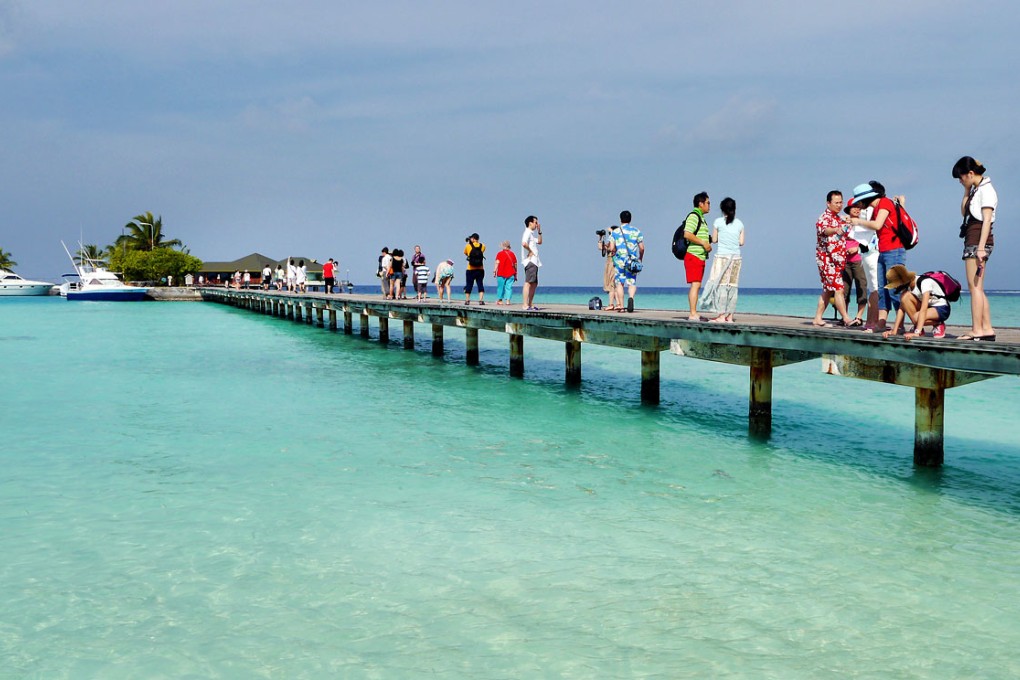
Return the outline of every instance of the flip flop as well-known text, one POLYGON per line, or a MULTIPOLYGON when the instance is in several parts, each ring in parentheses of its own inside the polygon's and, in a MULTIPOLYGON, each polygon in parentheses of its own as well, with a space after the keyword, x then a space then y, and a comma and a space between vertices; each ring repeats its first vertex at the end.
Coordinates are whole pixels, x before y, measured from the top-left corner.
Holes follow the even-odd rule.
POLYGON ((989 342, 996 342, 996 334, 989 334, 991 335, 975 336, 973 338, 974 341, 989 342))
POLYGON ((812 325, 819 328, 833 328, 833 325, 830 323, 824 322, 820 324, 813 322, 812 321, 812 325))

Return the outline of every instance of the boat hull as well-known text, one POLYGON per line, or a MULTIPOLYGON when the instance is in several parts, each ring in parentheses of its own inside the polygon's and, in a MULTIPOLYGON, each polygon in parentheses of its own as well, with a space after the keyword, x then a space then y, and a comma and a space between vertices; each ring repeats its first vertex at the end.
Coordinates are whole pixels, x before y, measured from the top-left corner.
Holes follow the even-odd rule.
POLYGON ((40 296, 49 295, 53 284, 16 284, 0 286, 0 296, 40 296))
POLYGON ((72 301, 139 301, 144 300, 148 289, 140 288, 139 289, 121 290, 100 290, 68 291, 66 295, 67 300, 72 301))

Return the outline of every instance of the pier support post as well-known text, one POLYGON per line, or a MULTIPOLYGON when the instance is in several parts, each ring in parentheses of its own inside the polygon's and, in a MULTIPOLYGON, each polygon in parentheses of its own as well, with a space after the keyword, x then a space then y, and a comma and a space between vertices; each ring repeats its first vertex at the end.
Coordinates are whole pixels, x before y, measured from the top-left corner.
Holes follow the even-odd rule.
POLYGON ((369 315, 367 310, 363 310, 360 316, 360 333, 361 337, 365 338, 369 338, 369 315))
POLYGON ((337 331, 337 311, 332 308, 328 308, 328 329, 332 331, 337 331))
POLYGON ((389 340, 389 323, 388 325, 389 318, 381 315, 378 319, 379 342, 382 344, 387 344, 389 340))
POLYGON ((294 303, 294 302, 289 300, 286 304, 287 304, 287 318, 293 321, 296 321, 298 316, 298 312, 294 303))
POLYGON ((936 387, 931 389, 919 387, 915 389, 915 426, 914 465, 927 467, 940 466, 944 463, 944 404, 945 392, 944 388, 936 387))
POLYGON ((767 349, 752 348, 751 355, 749 405, 749 433, 753 438, 762 439, 767 439, 771 436, 772 414, 773 357, 771 351, 767 349))
POLYGON ((304 320, 304 311, 302 306, 299 301, 295 301, 293 305, 293 320, 297 323, 302 323, 304 320))
POLYGON ((433 356, 441 357, 444 352, 444 330, 442 325, 438 324, 432 324, 432 347, 431 351, 433 356))
POLYGON ((574 340, 565 342, 565 380, 566 384, 574 386, 581 384, 581 342, 574 340))
POLYGON ((510 377, 519 378, 524 378, 524 336, 517 334, 509 334, 509 340, 510 348, 509 373, 510 377))
POLYGON ((352 312, 348 310, 343 312, 343 334, 347 335, 351 335, 353 332, 353 316, 352 312))
POLYGON ((414 350, 414 321, 410 320, 403 320, 403 349, 414 350))
POLYGON ((641 350, 641 399, 642 403, 650 405, 657 405, 660 401, 660 352, 655 350, 651 351, 641 350))
POLYGON ((466 351, 466 364, 469 366, 475 366, 479 365, 479 349, 478 328, 465 328, 466 335, 465 339, 466 351))
POLYGON ((311 300, 305 302, 305 319, 306 323, 310 325, 314 325, 315 321, 314 317, 315 307, 311 300))
POLYGON ((317 326, 325 328, 324 317, 324 307, 315 307, 317 326))

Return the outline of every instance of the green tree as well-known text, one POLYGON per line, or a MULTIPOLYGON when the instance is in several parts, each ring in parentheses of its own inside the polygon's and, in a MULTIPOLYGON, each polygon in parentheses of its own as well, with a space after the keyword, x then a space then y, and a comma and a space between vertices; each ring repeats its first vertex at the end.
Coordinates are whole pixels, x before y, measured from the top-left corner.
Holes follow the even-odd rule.
POLYGON ((17 262, 12 259, 12 254, 6 251, 2 248, 0 248, 0 268, 7 269, 13 269, 13 267, 17 266, 17 262))
POLYGON ((125 246, 127 250, 152 251, 159 248, 183 247, 182 241, 176 239, 166 240, 163 233, 161 217, 154 217, 150 211, 136 216, 124 226, 128 233, 118 237, 115 246, 125 246))
POLYGON ((100 249, 96 244, 85 244, 76 252, 75 261, 78 265, 90 263, 99 266, 106 267, 106 254, 111 248, 100 249))
POLYGON ((137 250, 115 251, 110 256, 110 269, 122 273, 124 279, 130 281, 145 281, 158 283, 167 277, 172 276, 175 282, 182 282, 187 274, 197 274, 203 264, 201 260, 187 253, 164 247, 151 251, 137 250))

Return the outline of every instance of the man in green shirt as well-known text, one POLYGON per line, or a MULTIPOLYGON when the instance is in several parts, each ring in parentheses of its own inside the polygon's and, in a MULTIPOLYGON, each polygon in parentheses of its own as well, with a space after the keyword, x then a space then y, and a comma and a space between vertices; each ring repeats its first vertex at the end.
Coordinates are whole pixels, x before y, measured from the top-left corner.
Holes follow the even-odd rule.
POLYGON ((705 217, 710 211, 710 200, 707 192, 701 192, 693 197, 694 210, 687 217, 684 227, 684 237, 689 243, 684 259, 684 264, 687 282, 690 286, 688 296, 690 313, 689 320, 701 321, 697 309, 697 302, 708 254, 712 249, 708 225, 705 217))

